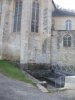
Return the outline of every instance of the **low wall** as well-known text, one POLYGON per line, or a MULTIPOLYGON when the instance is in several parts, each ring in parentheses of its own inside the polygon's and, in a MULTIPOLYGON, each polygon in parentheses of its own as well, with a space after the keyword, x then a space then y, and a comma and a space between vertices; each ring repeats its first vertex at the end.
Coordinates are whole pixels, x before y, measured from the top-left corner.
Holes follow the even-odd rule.
POLYGON ((75 76, 65 76, 65 84, 64 88, 69 89, 75 89, 75 76))

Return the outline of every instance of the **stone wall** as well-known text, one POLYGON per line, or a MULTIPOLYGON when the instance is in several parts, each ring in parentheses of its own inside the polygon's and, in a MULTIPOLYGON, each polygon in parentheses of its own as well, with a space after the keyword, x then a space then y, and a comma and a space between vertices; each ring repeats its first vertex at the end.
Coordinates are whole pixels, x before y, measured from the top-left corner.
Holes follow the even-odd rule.
POLYGON ((51 55, 52 53, 51 58, 51 62, 53 65, 66 66, 75 66, 75 31, 69 31, 71 32, 65 31, 53 31, 52 40, 52 42, 51 55), (71 46, 72 47, 64 47, 63 44, 63 36, 65 35, 68 34, 72 37, 71 46))
POLYGON ((23 0, 22 16, 21 25, 21 32, 18 33, 18 32, 13 33, 13 26, 14 14, 14 10, 15 0, 3 0, 2 14, 1 17, 0 35, 0 58, 16 61, 20 61, 21 64, 25 64, 25 65, 29 63, 45 64, 49 64, 58 65, 56 64, 63 66, 67 65, 68 66, 75 65, 75 30, 74 32, 75 26, 75 22, 74 24, 75 18, 73 17, 64 17, 66 16, 59 18, 59 17, 54 18, 55 22, 55 31, 52 31, 51 33, 52 9, 52 5, 51 0, 39 0, 40 7, 39 16, 39 32, 37 33, 31 33, 31 24, 32 10, 32 6, 33 0, 23 0), (67 34, 71 35, 72 39, 72 46, 67 48, 63 47, 63 36, 65 35, 67 34), (73 31, 65 31, 65 22, 67 18, 72 20, 73 24, 72 22, 73 27, 73 31), (56 30, 60 30, 61 31, 56 31, 56 30), (47 23, 44 22, 47 21, 47 23))
MULTIPOLYGON (((48 42, 49 39, 50 40, 51 30, 51 14, 52 10, 50 4, 51 4, 51 0, 46 0, 48 1, 43 0, 39 0, 40 11, 39 12, 39 31, 40 32, 36 33, 37 32, 31 33, 31 25, 32 9, 32 0, 31 1, 27 1, 28 4, 26 8, 25 9, 25 5, 23 11, 26 12, 27 12, 26 15, 23 13, 22 23, 21 38, 21 53, 20 60, 21 64, 28 63, 50 63, 50 42, 48 42), (46 51, 47 51, 43 56, 42 51, 42 46, 44 42, 45 39, 48 39, 47 41, 47 45, 46 51), (48 23, 46 24, 47 28, 47 32, 45 29, 44 31, 44 11, 47 10, 47 15, 49 16, 46 16, 48 23), (26 19, 26 23, 24 22, 26 19), (28 10, 27 8, 28 6, 28 10), (25 48, 24 46, 25 44, 25 48)), ((25 1, 24 1, 25 3, 27 2, 25 1)))
POLYGON ((4 8, 2 9, 2 13, 4 13, 4 19, 1 20, 4 20, 3 25, 3 29, 2 44, 2 59, 4 59, 16 61, 20 61, 20 33, 13 33, 13 27, 14 13, 14 4, 15 4, 14 0, 4 0, 3 3, 4 7, 3 5, 4 8))

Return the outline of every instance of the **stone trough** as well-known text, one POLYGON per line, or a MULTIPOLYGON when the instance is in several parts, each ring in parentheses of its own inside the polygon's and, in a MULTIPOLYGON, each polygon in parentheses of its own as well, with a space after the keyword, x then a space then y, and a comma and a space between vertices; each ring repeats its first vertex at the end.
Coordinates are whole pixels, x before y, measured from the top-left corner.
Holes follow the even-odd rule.
POLYGON ((57 74, 53 74, 55 73, 52 74, 52 73, 48 76, 43 78, 47 80, 45 81, 47 81, 52 85, 55 87, 62 88, 60 87, 64 87, 65 81, 65 76, 57 74))
POLYGON ((75 88, 75 76, 68 76, 60 77, 62 76, 58 77, 54 77, 56 78, 52 77, 46 77, 46 81, 47 80, 54 83, 54 87, 58 88, 69 89, 70 89, 74 90, 75 88))

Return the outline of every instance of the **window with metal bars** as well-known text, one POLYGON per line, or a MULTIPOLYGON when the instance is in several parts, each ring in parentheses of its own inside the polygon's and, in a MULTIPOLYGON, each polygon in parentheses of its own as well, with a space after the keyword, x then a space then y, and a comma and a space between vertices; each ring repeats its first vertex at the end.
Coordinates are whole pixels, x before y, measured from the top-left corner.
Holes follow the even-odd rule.
POLYGON ((71 36, 69 35, 65 35, 63 38, 63 46, 66 47, 71 47, 71 36))
POLYGON ((38 0, 35 0, 32 5, 32 15, 31 28, 31 32, 38 32, 39 22, 39 4, 38 0))
POLYGON ((14 22, 13 32, 20 32, 21 28, 21 20, 22 8, 22 0, 16 0, 15 9, 14 22))

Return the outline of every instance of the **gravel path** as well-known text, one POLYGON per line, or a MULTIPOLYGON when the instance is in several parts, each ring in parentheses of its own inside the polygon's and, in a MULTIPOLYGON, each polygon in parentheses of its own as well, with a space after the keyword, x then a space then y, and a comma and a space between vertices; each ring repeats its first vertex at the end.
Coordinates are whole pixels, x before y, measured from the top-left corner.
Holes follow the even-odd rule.
POLYGON ((59 93, 60 92, 56 93, 50 93, 52 94, 48 93, 43 93, 38 89, 29 84, 24 83, 19 81, 16 81, 6 77, 1 74, 0 75, 0 100, 75 100, 75 91, 73 90, 64 91, 59 93))

